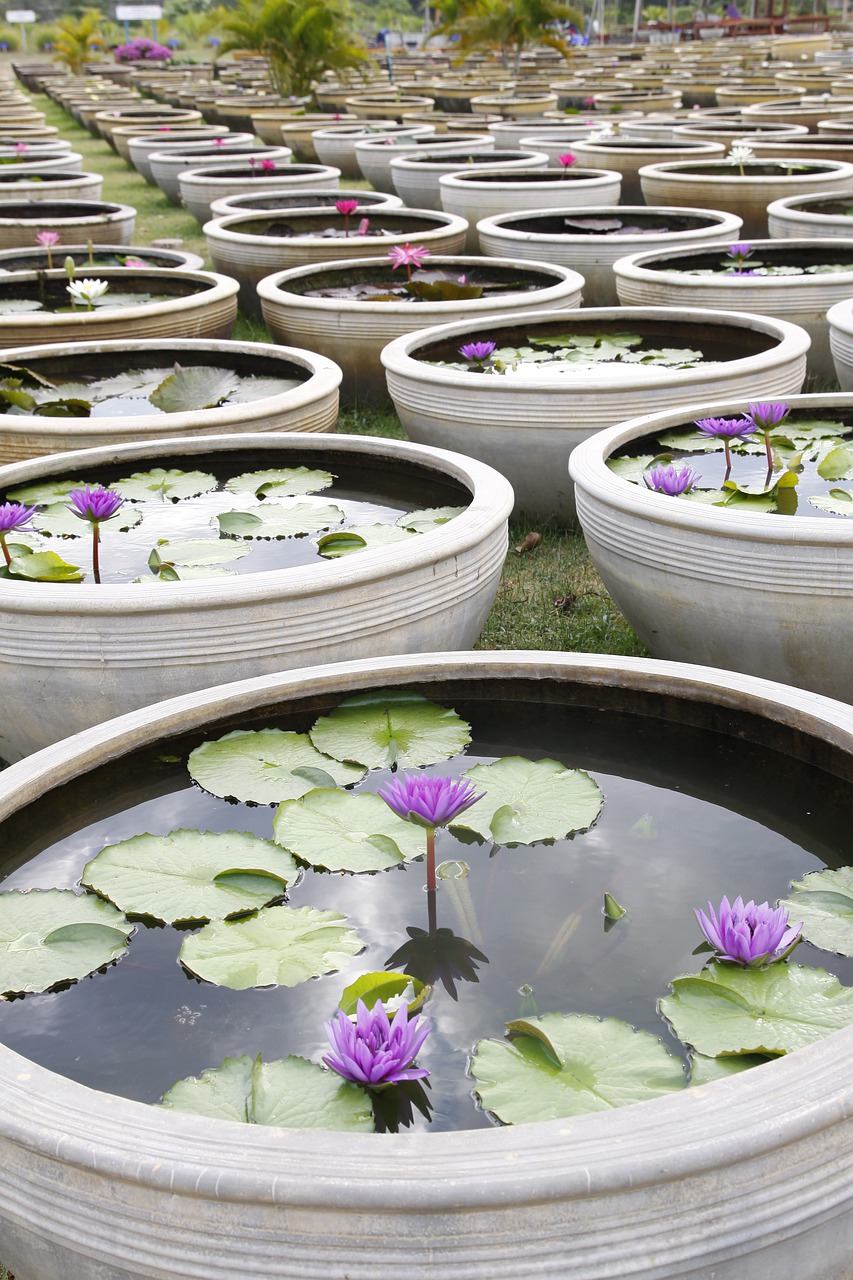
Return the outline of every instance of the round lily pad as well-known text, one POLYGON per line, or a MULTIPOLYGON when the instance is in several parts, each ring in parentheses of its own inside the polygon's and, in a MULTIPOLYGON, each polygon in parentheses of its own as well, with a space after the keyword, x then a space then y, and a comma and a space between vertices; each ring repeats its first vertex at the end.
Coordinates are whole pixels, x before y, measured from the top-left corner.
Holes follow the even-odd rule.
POLYGON ((369 768, 398 767, 402 769, 431 764, 452 757, 470 742, 470 727, 453 709, 442 707, 413 691, 386 689, 357 695, 344 701, 328 715, 319 719, 308 733, 318 749, 337 759, 360 762, 369 768))
POLYGON ((176 830, 164 836, 142 834, 105 848, 84 867, 82 882, 128 912, 170 923, 220 919, 258 909, 283 894, 288 884, 296 880, 300 872, 290 855, 276 844, 242 832, 213 833, 194 830, 176 830))
POLYGON ((59 983, 79 979, 116 960, 125 953, 133 927, 113 905, 88 894, 79 896, 70 890, 52 890, 0 893, 0 994, 42 993, 59 983))
POLYGON ((235 510, 223 513, 216 517, 220 531, 225 535, 256 539, 268 539, 305 536, 341 524, 344 519, 344 512, 334 504, 314 505, 307 503, 299 503, 289 506, 270 502, 247 511, 235 510))
POLYGON ((778 905, 788 909, 790 922, 803 922, 802 936, 822 949, 846 956, 853 956, 853 865, 836 869, 828 869, 808 874, 800 881, 794 881, 791 886, 793 892, 778 905))
POLYGON ((587 1015, 554 1013, 507 1023, 510 1040, 482 1040, 476 1046, 471 1065, 477 1094, 485 1108, 506 1124, 564 1118, 628 1105, 682 1089, 687 1082, 681 1062, 669 1054, 657 1038, 614 1018, 598 1019, 587 1015))
POLYGON ((273 819, 274 839, 295 855, 313 866, 335 871, 370 872, 385 870, 424 855, 426 851, 426 838, 423 829, 398 817, 380 797, 371 793, 354 794, 330 789, 316 789, 299 799, 282 803, 273 819))
POLYGON ((603 804, 603 795, 596 782, 585 771, 569 769, 558 761, 547 759, 531 761, 522 757, 506 757, 488 765, 477 765, 464 774, 485 796, 459 817, 454 826, 473 831, 485 839, 491 839, 501 844, 529 844, 536 841, 561 838, 589 828, 597 819, 603 804))
POLYGON ((402 542, 414 536, 416 530, 378 523, 370 525, 352 526, 340 531, 334 531, 324 535, 317 540, 317 545, 320 552, 325 558, 336 558, 366 550, 371 550, 402 542))
POLYGON ((215 741, 205 742, 190 754, 188 764, 190 775, 197 784, 214 795, 262 804, 275 803, 300 797, 315 787, 345 786, 361 781, 366 771, 361 767, 334 760, 316 749, 307 735, 275 729, 256 731, 236 730, 215 741))
POLYGON ((177 501, 183 498, 195 497, 216 489, 217 481, 215 475, 198 471, 186 471, 175 469, 155 468, 149 471, 134 473, 113 483, 111 487, 127 499, 133 501, 148 501, 155 499, 177 501))
POLYGON ((311 469, 304 467, 276 468, 244 473, 229 480, 225 486, 228 491, 235 493, 253 493, 260 497, 273 496, 279 497, 315 493, 327 488, 333 483, 334 477, 328 471, 311 469))
POLYGON ((265 908, 249 919, 211 922, 197 933, 184 938, 179 958, 194 975, 234 991, 265 986, 294 986, 306 980, 339 970, 349 959, 365 948, 356 931, 347 926, 346 917, 333 911, 322 911, 309 906, 295 909, 283 906, 265 908))
POLYGON ((396 523, 400 526, 418 533, 429 532, 445 524, 450 520, 464 512, 465 507, 443 506, 445 507, 422 509, 405 514, 398 519, 396 523))

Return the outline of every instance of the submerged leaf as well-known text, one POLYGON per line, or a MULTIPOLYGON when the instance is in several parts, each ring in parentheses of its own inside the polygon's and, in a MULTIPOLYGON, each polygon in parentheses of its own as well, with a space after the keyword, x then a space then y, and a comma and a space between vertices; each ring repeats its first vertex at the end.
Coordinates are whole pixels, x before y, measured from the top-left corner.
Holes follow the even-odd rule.
POLYGON ((0 993, 11 994, 46 991, 58 983, 82 978, 119 958, 126 950, 133 927, 114 906, 88 894, 79 896, 70 890, 52 890, 0 893, 0 993))
POLYGON ((426 846, 423 829, 398 817, 378 795, 366 792, 357 795, 337 790, 313 789, 299 799, 283 802, 273 820, 273 833, 276 841, 299 858, 314 866, 329 870, 359 873, 385 870, 425 854, 426 846))
POLYGON ((305 774, 312 769, 322 771, 328 779, 324 786, 346 786, 360 781, 366 775, 363 768, 336 761, 316 749, 307 735, 275 729, 257 730, 236 730, 216 740, 206 742, 191 752, 188 761, 189 774, 197 784, 214 795, 262 804, 277 803, 302 796, 317 785, 305 774))
POLYGON ((319 719, 308 733, 317 748, 336 759, 356 761, 370 768, 398 767, 407 768, 431 764, 450 758, 470 742, 470 726, 450 708, 445 708, 412 691, 388 689, 357 695, 344 701, 328 715, 319 719))
POLYGON ((773 1059, 763 1055, 734 1055, 711 1057, 696 1053, 692 1056, 691 1063, 690 1086, 695 1087, 734 1075, 763 1064, 773 1059))
POLYGON ((150 554, 147 562, 153 573, 160 573, 164 567, 194 567, 215 565, 243 558, 251 552, 251 548, 240 542, 223 539, 202 539, 193 541, 181 542, 160 541, 150 554))

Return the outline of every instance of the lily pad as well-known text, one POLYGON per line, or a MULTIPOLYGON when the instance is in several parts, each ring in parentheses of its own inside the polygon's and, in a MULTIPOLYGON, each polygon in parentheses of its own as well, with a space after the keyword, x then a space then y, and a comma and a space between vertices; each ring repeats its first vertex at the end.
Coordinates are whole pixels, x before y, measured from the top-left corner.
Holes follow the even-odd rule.
POLYGON ((358 1000, 362 1000, 368 1009, 372 1009, 378 999, 389 1009, 396 1009, 399 1000, 410 989, 414 996, 406 1001, 410 1013, 421 1004, 429 989, 424 983, 410 975, 393 972, 381 971, 361 975, 357 980, 346 987, 337 1005, 347 1016, 356 1015, 358 1000))
POLYGON ((686 1080, 681 1062, 668 1053, 658 1038, 611 1017, 600 1020, 587 1015, 554 1013, 507 1023, 510 1041, 481 1040, 476 1046, 470 1067, 482 1105, 506 1125, 570 1117, 632 1104, 685 1088, 686 1080))
POLYGON ((54 504, 66 499, 71 490, 77 488, 97 486, 98 482, 94 480, 72 478, 70 479, 53 479, 8 490, 6 496, 9 501, 21 502, 27 505, 47 505, 54 504))
POLYGON ((149 471, 134 473, 113 483, 110 487, 130 501, 148 501, 158 498, 175 502, 181 499, 195 497, 216 490, 217 482, 215 475, 198 471, 187 472, 177 469, 155 468, 149 471))
POLYGON ((191 752, 188 761, 189 774, 197 784, 214 795, 262 804, 270 804, 298 798, 317 786, 345 786, 359 782, 365 775, 365 768, 339 762, 318 751, 307 735, 275 729, 257 731, 236 730, 216 740, 206 742, 191 752))
POLYGON ((295 378, 291 379, 260 376, 249 376, 241 378, 239 387, 230 397, 230 403, 248 403, 267 398, 280 396, 304 385, 305 379, 295 378))
POLYGON ((707 1057, 701 1054, 694 1054, 691 1061, 690 1087, 694 1087, 737 1074, 772 1060, 765 1055, 735 1055, 712 1057, 707 1057))
POLYGON ((338 558, 353 553, 399 543, 416 535, 414 530, 386 524, 372 524, 374 525, 354 526, 324 535, 317 540, 317 545, 320 552, 325 558, 338 558))
POLYGON ((246 832, 203 832, 195 830, 176 830, 162 837, 145 833, 105 848, 83 868, 82 882, 126 911, 169 923, 217 919, 258 909, 283 894, 288 884, 297 879, 299 871, 292 858, 277 845, 246 832))
POLYGON ((299 1129, 316 1129, 370 1132, 375 1129, 370 1099, 363 1089, 316 1064, 295 1056, 269 1063, 244 1055, 236 1059, 226 1058, 220 1067, 205 1070, 200 1077, 192 1077, 179 1081, 165 1093, 159 1105, 176 1111, 251 1124, 299 1129))
POLYGON ((615 474, 633 483, 643 484, 643 474, 656 462, 656 455, 641 455, 634 457, 622 457, 608 458, 606 464, 607 468, 615 474))
POLYGON ((473 831, 485 839, 491 839, 500 844, 529 844, 539 840, 558 839, 589 828, 596 820, 603 804, 603 796, 596 782, 585 771, 569 769, 558 761, 546 759, 531 761, 521 757, 506 757, 488 765, 477 765, 464 774, 485 797, 463 813, 453 825, 473 831))
POLYGON ((334 911, 322 911, 309 906, 295 909, 285 906, 268 907, 246 920, 212 922, 184 939, 179 957, 187 969, 200 978, 234 990, 265 986, 294 986, 306 980, 337 971, 365 947, 357 932, 347 926, 346 917, 334 911))
POLYGON ((450 708, 445 708, 412 691, 391 689, 373 691, 347 699, 328 715, 319 719, 308 732, 315 747, 336 759, 356 761, 370 768, 398 767, 402 769, 431 764, 453 757, 470 742, 470 726, 450 708))
POLYGON ((853 1022, 853 988, 843 988, 836 977, 824 971, 785 963, 772 964, 765 968, 745 969, 735 965, 712 961, 700 974, 680 976, 671 982, 673 994, 658 1001, 660 1011, 683 1041, 704 1055, 735 1054, 783 1055, 814 1042, 853 1022))
POLYGON ((114 906, 88 894, 79 896, 70 890, 51 889, 45 891, 11 892, 0 894, 0 994, 43 992, 59 983, 79 979, 116 960, 125 953, 133 927, 114 906))
POLYGON ((809 504, 832 515, 847 516, 853 516, 853 491, 842 489, 833 489, 826 495, 813 495, 809 497, 809 504))
POLYGON ((251 552, 251 548, 243 543, 224 539, 203 539, 194 541, 178 542, 161 541, 150 553, 147 563, 154 573, 159 573, 165 566, 192 567, 215 565, 243 558, 251 552))
POLYGON ((847 956, 853 956, 853 866, 810 873, 801 880, 792 882, 792 893, 778 904, 788 909, 790 922, 803 921, 802 937, 824 950, 847 956))
POLYGON ((465 511, 465 507, 444 506, 444 507, 421 509, 405 514, 398 519, 396 524, 401 527, 419 533, 428 532, 443 525, 465 511))
POLYGON ((848 479, 853 478, 853 451, 848 445, 838 445, 827 453, 817 467, 817 471, 821 478, 828 481, 848 479))
POLYGON ((11 578, 22 578, 30 581, 51 582, 81 582, 84 576, 79 567, 65 561, 53 551, 38 551, 30 554, 14 555, 5 575, 11 578))
MULTIPOLYGON (((141 396, 148 397, 169 373, 169 369, 149 369, 129 370, 98 380, 88 388, 93 399, 100 400, 116 397, 141 396)), ((67 390, 63 389, 67 395, 67 390)))
POLYGON ((313 505, 302 503, 286 506, 276 503, 255 508, 252 512, 236 510, 220 514, 217 518, 220 531, 226 535, 252 539, 267 539, 306 536, 342 523, 344 519, 344 512, 335 505, 313 505))
POLYGON ((273 820, 273 834, 276 841, 296 856, 314 866, 329 870, 359 873, 385 870, 424 855, 427 849, 423 829, 398 817, 380 797, 368 792, 357 794, 329 789, 315 789, 298 799, 284 802, 279 808, 273 820))
POLYGON ((83 399, 66 397, 55 399, 45 400, 33 408, 34 415, 61 418, 83 418, 91 416, 91 403, 83 399))
POLYGON ((334 476, 327 471, 311 469, 304 467, 274 468, 259 471, 243 473, 230 479, 225 486, 228 491, 235 493, 252 493, 260 497, 271 495, 280 497, 314 493, 329 487, 334 482, 334 476))
POLYGON ((192 412, 213 408, 223 403, 239 385, 239 376, 232 371, 216 367, 198 366, 184 368, 176 365, 174 371, 162 381, 149 397, 151 405, 166 413, 192 412))
MULTIPOLYGON (((92 526, 89 521, 76 515, 63 501, 50 505, 33 516, 33 527, 44 535, 67 538, 82 537, 92 538, 92 526)), ((142 518, 141 513, 128 506, 121 507, 117 515, 104 524, 114 530, 125 531, 139 524, 142 518)))

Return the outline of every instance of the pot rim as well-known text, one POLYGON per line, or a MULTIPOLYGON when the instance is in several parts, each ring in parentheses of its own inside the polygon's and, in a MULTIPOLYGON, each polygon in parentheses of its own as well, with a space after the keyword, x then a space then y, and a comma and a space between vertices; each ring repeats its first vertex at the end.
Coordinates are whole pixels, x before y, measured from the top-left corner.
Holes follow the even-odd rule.
MULTIPOLYGON (((779 258, 787 252, 795 253, 799 250, 823 250, 826 245, 825 259, 832 260, 832 251, 839 248, 848 252, 850 260, 845 270, 826 275, 772 276, 742 277, 720 273, 709 276, 690 275, 676 268, 656 270, 650 265, 657 261, 679 258, 690 258, 703 251, 701 245, 690 248, 660 249, 648 252, 636 252, 619 259, 612 266, 616 276, 649 283, 658 283, 685 289, 752 288, 816 287, 821 284, 842 287, 853 273, 853 235, 848 238, 834 237, 815 240, 798 238, 750 239, 749 244, 754 251, 774 254, 779 258)), ((723 246, 707 246, 708 253, 723 246)))
MULTIPOLYGON (((205 236, 234 241, 244 245, 274 246, 278 244, 306 245, 319 239, 325 245, 329 241, 315 232, 309 231, 286 237, 273 237, 233 230, 229 224, 241 222, 267 221, 281 211, 275 210, 241 212, 210 220, 203 225, 202 232, 205 236)), ((435 225, 425 230, 402 233, 398 236, 381 236, 382 244, 395 245, 413 236, 433 238, 437 235, 460 234, 467 230, 468 220, 460 216, 440 211, 414 209, 402 207, 378 208, 377 214, 406 218, 409 214, 420 219, 434 220, 435 225)), ((297 215, 313 217, 340 217, 327 208, 319 207, 287 210, 289 216, 297 215)), ((367 236, 372 240, 379 238, 367 236)))
MULTIPOLYGON (((103 308, 62 313, 29 312, 24 314, 0 315, 0 335, 10 329, 18 328, 25 334, 30 333, 49 332, 51 326, 84 325, 97 327, 114 324, 117 318, 132 320, 143 314, 147 317, 194 309, 201 305, 220 302, 236 295, 240 284, 231 277, 211 272, 146 266, 144 270, 121 267, 97 267, 98 278, 109 281, 127 279, 129 274, 152 280, 185 280, 198 283, 206 287, 185 297, 169 297, 165 301, 146 303, 117 309, 103 308)), ((0 290, 4 284, 36 281, 41 276, 51 279, 65 278, 65 269, 55 268, 51 271, 32 271, 10 272, 0 276, 0 290)))

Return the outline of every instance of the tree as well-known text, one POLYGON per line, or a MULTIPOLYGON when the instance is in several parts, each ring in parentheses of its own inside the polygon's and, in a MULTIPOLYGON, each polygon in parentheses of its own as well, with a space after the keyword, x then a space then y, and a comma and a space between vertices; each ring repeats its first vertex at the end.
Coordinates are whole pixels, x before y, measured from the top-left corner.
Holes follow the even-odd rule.
POLYGON ((541 44, 553 48, 567 58, 571 57, 571 47, 563 33, 566 24, 583 25, 583 14, 563 0, 449 0, 442 8, 443 20, 436 33, 459 36, 459 54, 462 59, 474 50, 489 48, 497 50, 505 67, 512 66, 515 73, 519 70, 522 54, 530 45, 541 44))
POLYGON ((103 30, 106 20, 99 10, 90 8, 83 11, 80 17, 68 16, 59 19, 55 24, 56 38, 52 51, 56 58, 67 66, 72 74, 80 74, 94 53, 103 48, 103 30))
POLYGON ((256 49, 267 56, 276 88, 284 96, 306 94, 327 70, 365 69, 367 59, 366 51, 350 28, 350 16, 344 0, 285 0, 268 0, 259 6, 256 0, 240 0, 234 12, 222 22, 222 29, 231 36, 220 47, 221 54, 238 49, 256 49))

